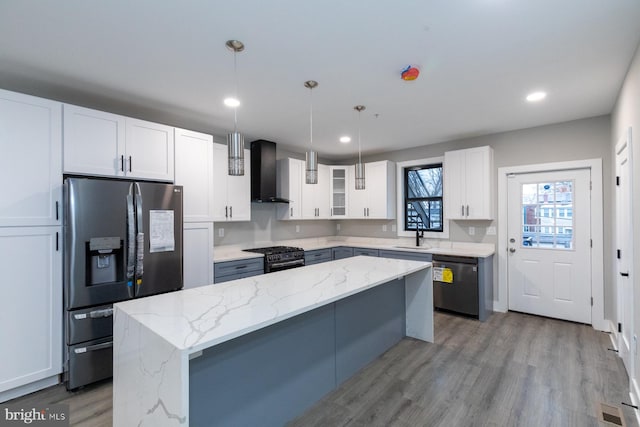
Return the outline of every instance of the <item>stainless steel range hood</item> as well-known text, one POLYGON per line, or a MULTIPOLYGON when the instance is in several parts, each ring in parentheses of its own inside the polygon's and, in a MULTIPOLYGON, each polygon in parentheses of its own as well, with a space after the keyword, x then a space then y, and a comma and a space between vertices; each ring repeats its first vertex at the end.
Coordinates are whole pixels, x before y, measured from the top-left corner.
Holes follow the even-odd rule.
POLYGON ((251 143, 251 201, 258 203, 289 203, 290 201, 286 199, 278 197, 276 193, 277 183, 276 154, 276 143, 265 140, 256 140, 251 143))

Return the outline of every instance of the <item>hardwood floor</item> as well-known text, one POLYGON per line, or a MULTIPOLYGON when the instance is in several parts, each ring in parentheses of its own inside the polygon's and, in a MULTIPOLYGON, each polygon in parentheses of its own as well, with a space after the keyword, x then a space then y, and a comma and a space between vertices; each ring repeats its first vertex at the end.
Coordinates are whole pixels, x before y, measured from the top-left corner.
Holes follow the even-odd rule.
MULTIPOLYGON (((599 402, 620 406, 621 401, 629 402, 627 377, 621 359, 607 348, 611 346, 609 336, 588 326, 517 313, 495 314, 485 323, 441 313, 435 313, 435 344, 409 339, 403 340, 301 416, 291 422, 289 426, 397 426, 401 427, 430 426, 605 426, 596 420, 599 402)), ((67 393, 61 385, 17 399, 10 403, 69 403, 72 426, 111 426, 111 382, 105 382, 74 393, 67 393)), ((622 407, 627 426, 638 426, 631 408, 622 407)))

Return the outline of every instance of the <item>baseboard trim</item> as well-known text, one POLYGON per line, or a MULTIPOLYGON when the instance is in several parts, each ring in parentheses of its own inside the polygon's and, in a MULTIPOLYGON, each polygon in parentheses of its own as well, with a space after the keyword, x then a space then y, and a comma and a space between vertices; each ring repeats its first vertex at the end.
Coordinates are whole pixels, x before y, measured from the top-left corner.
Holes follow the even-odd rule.
POLYGON ((32 393, 51 386, 57 385, 60 381, 60 375, 56 375, 50 377, 17 387, 0 393, 0 402, 5 402, 12 399, 32 393))
POLYGON ((617 352, 618 348, 618 332, 616 327, 613 321, 609 320, 608 319, 609 326, 610 338, 613 347, 617 352))

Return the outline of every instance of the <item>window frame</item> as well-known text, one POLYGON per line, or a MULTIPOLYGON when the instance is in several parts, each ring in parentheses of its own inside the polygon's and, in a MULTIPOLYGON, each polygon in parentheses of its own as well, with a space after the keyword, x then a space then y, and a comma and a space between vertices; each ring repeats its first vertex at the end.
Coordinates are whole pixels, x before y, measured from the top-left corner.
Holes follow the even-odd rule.
MULTIPOLYGON (((405 231, 405 215, 404 211, 405 207, 405 186, 404 177, 406 168, 413 168, 419 166, 433 164, 443 164, 443 176, 445 167, 444 160, 444 156, 441 157, 427 158, 413 160, 396 163, 396 232, 398 237, 415 237, 415 231, 405 231)), ((446 204, 444 187, 446 184, 443 180, 443 216, 442 221, 443 227, 443 231, 425 231, 423 237, 433 239, 449 239, 449 221, 445 216, 445 211, 444 207, 446 204)))
POLYGON ((427 202, 436 201, 440 201, 440 222, 441 226, 440 229, 424 229, 425 232, 442 233, 444 229, 444 182, 441 196, 421 197, 410 198, 408 186, 409 175, 411 171, 415 171, 440 168, 443 176, 443 163, 434 163, 432 164, 424 164, 416 166, 403 168, 404 190, 403 207, 404 231, 408 232, 415 233, 415 230, 409 229, 407 227, 407 206, 410 201, 427 202))

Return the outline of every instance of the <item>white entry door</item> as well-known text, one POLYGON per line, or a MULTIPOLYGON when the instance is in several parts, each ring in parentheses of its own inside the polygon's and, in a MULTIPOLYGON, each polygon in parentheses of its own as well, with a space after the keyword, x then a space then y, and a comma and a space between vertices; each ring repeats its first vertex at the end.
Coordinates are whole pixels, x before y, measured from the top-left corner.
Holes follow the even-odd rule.
POLYGON ((631 141, 631 130, 616 145, 616 246, 617 251, 616 282, 618 325, 619 330, 618 339, 619 353, 626 367, 629 378, 633 378, 633 358, 631 352, 631 343, 634 329, 633 325, 634 311, 631 271, 633 255, 631 242, 632 230, 632 213, 631 198, 632 190, 630 145, 631 141))
POLYGON ((590 169, 571 170, 511 175, 508 181, 508 291, 509 309, 517 311, 591 324, 591 302, 590 207, 590 169))

